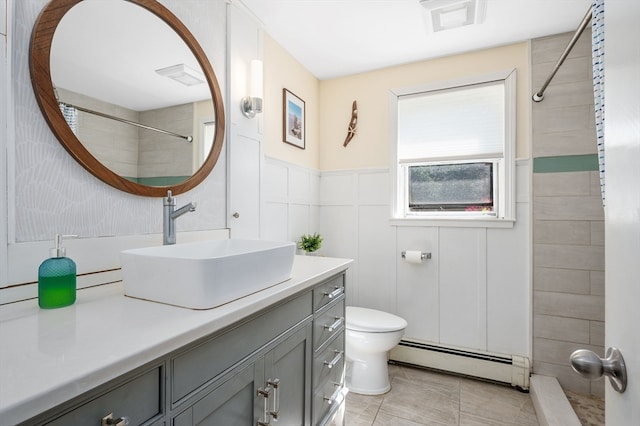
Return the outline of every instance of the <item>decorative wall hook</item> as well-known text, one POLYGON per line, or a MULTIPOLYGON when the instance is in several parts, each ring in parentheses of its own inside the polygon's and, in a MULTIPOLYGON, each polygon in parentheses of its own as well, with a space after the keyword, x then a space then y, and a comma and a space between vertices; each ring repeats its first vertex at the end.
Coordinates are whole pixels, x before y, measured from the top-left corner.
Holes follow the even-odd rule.
POLYGON ((355 135, 356 131, 357 122, 358 114, 357 103, 354 99, 352 106, 352 113, 350 122, 348 127, 347 136, 343 144, 345 148, 355 135))

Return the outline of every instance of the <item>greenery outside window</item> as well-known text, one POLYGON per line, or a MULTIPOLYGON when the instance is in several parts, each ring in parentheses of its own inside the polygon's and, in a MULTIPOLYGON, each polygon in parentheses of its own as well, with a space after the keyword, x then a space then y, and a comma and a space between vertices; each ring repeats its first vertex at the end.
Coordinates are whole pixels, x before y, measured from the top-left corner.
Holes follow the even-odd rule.
POLYGON ((393 151, 392 166, 395 190, 393 216, 398 219, 515 220, 515 71, 511 70, 464 80, 393 91, 391 98, 391 110, 394 115, 392 135, 396 142, 393 151))
POLYGON ((406 167, 407 171, 408 205, 409 212, 467 212, 474 213, 479 212, 490 215, 495 215, 493 175, 494 163, 490 162, 471 162, 469 163, 455 163, 412 165, 406 167))

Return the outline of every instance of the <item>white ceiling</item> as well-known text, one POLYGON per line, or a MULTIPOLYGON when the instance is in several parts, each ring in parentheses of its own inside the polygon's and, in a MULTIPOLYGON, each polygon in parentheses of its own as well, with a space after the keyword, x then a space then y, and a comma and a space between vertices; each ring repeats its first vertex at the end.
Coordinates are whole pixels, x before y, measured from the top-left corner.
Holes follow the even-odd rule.
MULTIPOLYGON (((416 0, 240 0, 262 24, 266 32, 319 79, 327 79, 395 65, 512 43, 542 36, 576 30, 592 0, 487 0, 486 18, 483 24, 433 33, 427 31, 426 13, 416 0)), ((194 57, 177 36, 154 15, 129 2, 105 2, 101 0, 85 0, 77 5, 66 15, 56 31, 51 67, 54 85, 135 110, 147 110, 207 98, 209 94, 207 85, 187 87, 157 75, 153 70, 181 63, 200 69, 194 57)))
POLYGON ((508 44, 548 35, 575 31, 587 12, 592 0, 487 0, 485 22, 479 25, 458 28, 436 33, 427 32, 426 10, 415 0, 240 0, 262 23, 266 32, 315 76, 321 80, 359 73, 390 66, 508 44))

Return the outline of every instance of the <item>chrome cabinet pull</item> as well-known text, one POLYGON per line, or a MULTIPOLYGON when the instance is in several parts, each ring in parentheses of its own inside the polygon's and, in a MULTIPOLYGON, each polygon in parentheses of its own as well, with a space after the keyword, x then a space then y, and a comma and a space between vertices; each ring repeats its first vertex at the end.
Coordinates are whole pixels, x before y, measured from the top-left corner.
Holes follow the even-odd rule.
POLYGON ((268 379, 267 382, 268 385, 273 388, 274 394, 273 399, 272 410, 267 413, 272 417, 274 421, 278 420, 280 414, 279 405, 279 397, 280 379, 268 379))
POLYGON ((270 420, 268 408, 270 395, 272 390, 271 386, 267 386, 265 389, 259 388, 256 395, 264 397, 263 415, 257 422, 257 426, 270 426, 270 420))
POLYGON ((335 317, 335 321, 331 324, 329 325, 325 325, 324 328, 331 332, 335 331, 336 329, 340 327, 344 320, 344 317, 335 317))
POLYGON ((330 299, 333 299, 338 297, 344 293, 344 287, 336 287, 334 288, 336 289, 331 292, 324 292, 323 294, 330 299))
POLYGON ((627 376, 625 363, 621 353, 616 347, 609 347, 606 352, 606 358, 601 358, 592 351, 584 349, 580 349, 573 352, 570 357, 570 362, 573 370, 582 376, 591 380, 598 379, 604 375, 608 376, 613 389, 620 393, 625 392, 627 384, 627 376))
POLYGON ((338 384, 336 384, 338 387, 330 397, 323 396, 323 399, 328 403, 326 404, 331 405, 338 401, 338 399, 341 394, 343 390, 343 388, 338 384))
POLYGON ((335 357, 330 361, 329 362, 325 361, 324 362, 324 366, 325 364, 328 369, 332 369, 342 358, 344 352, 335 350, 334 353, 336 353, 335 357))
POLYGON ((129 424, 129 418, 125 416, 117 418, 114 419, 113 413, 110 413, 102 418, 101 421, 101 426, 128 426, 129 424))

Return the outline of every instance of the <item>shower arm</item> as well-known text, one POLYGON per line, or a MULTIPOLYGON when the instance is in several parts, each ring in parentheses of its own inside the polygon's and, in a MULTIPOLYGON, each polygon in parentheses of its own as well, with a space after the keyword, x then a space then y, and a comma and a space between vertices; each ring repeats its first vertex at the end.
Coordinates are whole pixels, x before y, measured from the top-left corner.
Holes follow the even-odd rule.
POLYGON ((183 139, 190 143, 194 141, 192 136, 187 136, 139 123, 118 117, 97 111, 82 107, 72 104, 61 101, 58 102, 68 107, 74 108, 80 111, 116 121, 130 125, 161 133, 183 139))
POLYGON ((563 63, 592 18, 593 6, 590 7, 579 26, 569 43, 560 57, 550 75, 538 91, 532 96, 532 100, 536 102, 541 102, 544 98, 544 92, 551 81, 563 63))

